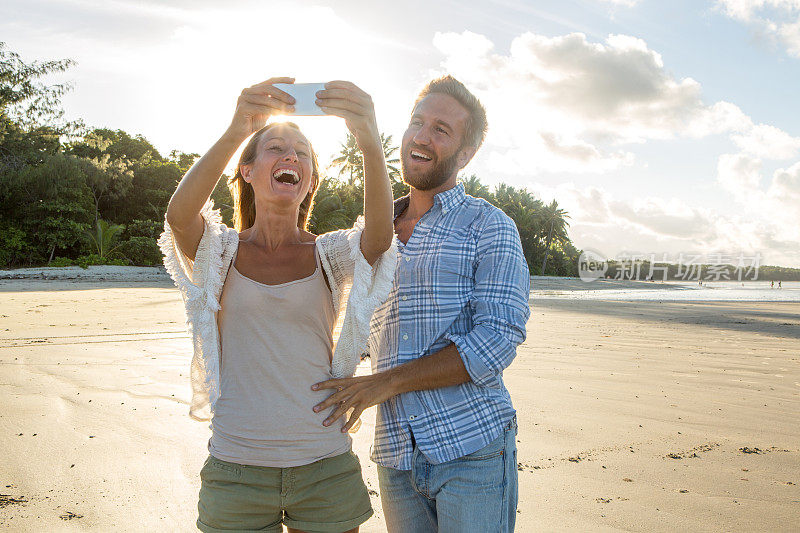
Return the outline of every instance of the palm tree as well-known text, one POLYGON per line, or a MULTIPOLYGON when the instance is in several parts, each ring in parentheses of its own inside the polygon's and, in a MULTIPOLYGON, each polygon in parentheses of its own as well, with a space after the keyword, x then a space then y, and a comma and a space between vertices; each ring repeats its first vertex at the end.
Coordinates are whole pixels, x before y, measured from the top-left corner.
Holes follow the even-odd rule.
POLYGON ((119 247, 119 243, 117 246, 112 246, 117 237, 124 229, 125 225, 110 224, 106 221, 101 219, 96 219, 96 233, 87 232, 94 244, 97 251, 98 256, 102 258, 107 258, 109 254, 119 247))
MULTIPOLYGON (((345 142, 341 144, 341 148, 338 155, 331 161, 331 166, 340 168, 338 174, 340 177, 344 174, 348 175, 347 183, 351 185, 363 183, 363 156, 354 136, 348 132, 345 142)), ((400 171, 396 165, 400 160, 391 156, 398 150, 398 146, 392 146, 392 135, 386 136, 381 132, 380 137, 389 176, 394 181, 399 177, 400 171)))
POLYGON ((566 220, 569 216, 565 210, 559 208, 556 200, 553 200, 549 205, 545 207, 542 213, 545 224, 549 226, 548 236, 545 244, 543 261, 542 262, 541 274, 544 275, 546 267, 549 250, 554 234, 559 242, 565 242, 568 238, 566 228, 569 224, 566 220))
POLYGON ((483 184, 475 174, 473 174, 468 177, 461 180, 463 184, 466 193, 477 198, 482 198, 494 204, 494 198, 487 185, 483 184))
POLYGON ((328 180, 323 180, 320 185, 316 194, 312 211, 309 220, 309 230, 313 233, 320 234, 348 227, 353 224, 351 220, 335 185, 328 180))
POLYGON ((381 132, 380 137, 382 145, 388 173, 391 180, 397 180, 400 176, 400 171, 396 166, 400 161, 400 159, 392 156, 399 148, 398 146, 392 146, 392 135, 386 136, 381 132))
POLYGON ((331 161, 331 166, 339 167, 339 177, 345 174, 349 175, 348 184, 352 184, 363 181, 363 157, 354 136, 348 132, 345 142, 341 144, 340 154, 331 161))
POLYGON ((526 189, 520 189, 504 184, 500 184, 495 188, 493 203, 507 214, 515 223, 519 233, 524 255, 529 266, 533 266, 536 256, 536 252, 540 247, 536 245, 542 241, 542 232, 543 224, 541 220, 541 215, 543 208, 542 202, 526 189))

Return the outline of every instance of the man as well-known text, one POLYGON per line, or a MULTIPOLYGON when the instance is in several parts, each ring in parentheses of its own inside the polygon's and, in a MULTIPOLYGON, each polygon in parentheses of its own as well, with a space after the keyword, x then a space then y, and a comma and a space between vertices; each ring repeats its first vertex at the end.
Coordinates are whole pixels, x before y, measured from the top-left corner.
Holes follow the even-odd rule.
POLYGON ((485 201, 466 195, 456 175, 471 159, 486 136, 486 114, 480 102, 457 79, 447 76, 431 81, 419 95, 401 145, 402 179, 411 186, 409 195, 395 201, 395 231, 401 244, 392 292, 372 318, 369 348, 375 372, 370 376, 331 380, 312 386, 338 390, 314 409, 340 405, 325 421, 327 425, 354 408, 344 430, 351 426, 365 408, 378 404, 372 459, 377 463, 383 508, 389 532, 466 531, 513 531, 517 505, 516 415, 501 375, 516 355, 516 348, 524 339, 528 316, 529 272, 515 225, 509 217, 485 201))

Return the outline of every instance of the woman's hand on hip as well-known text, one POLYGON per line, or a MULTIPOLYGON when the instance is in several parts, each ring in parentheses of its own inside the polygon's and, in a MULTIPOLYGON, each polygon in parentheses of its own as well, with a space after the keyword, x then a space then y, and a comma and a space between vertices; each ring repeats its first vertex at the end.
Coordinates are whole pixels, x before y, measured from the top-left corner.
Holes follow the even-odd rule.
POLYGON ((274 77, 244 89, 238 99, 235 112, 227 133, 239 139, 243 140, 266 125, 268 118, 273 115, 280 114, 287 114, 293 112, 295 100, 291 95, 273 86, 276 83, 294 83, 294 78, 288 77, 274 77))
POLYGON ((325 89, 317 92, 317 104, 325 113, 343 118, 348 128, 355 138, 362 152, 366 154, 376 150, 382 150, 372 99, 370 95, 351 82, 338 80, 325 83, 325 89))

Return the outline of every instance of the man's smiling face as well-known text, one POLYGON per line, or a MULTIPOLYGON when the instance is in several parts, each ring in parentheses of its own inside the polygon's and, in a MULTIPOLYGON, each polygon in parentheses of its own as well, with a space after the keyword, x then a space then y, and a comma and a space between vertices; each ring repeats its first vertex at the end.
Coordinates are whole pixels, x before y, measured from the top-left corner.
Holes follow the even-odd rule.
POLYGON ((457 172, 466 165, 474 152, 474 148, 462 146, 469 114, 468 110, 454 98, 446 94, 438 93, 431 93, 421 100, 415 107, 408 127, 402 139, 401 160, 403 181, 416 189, 425 191, 438 188, 456 176, 457 172))

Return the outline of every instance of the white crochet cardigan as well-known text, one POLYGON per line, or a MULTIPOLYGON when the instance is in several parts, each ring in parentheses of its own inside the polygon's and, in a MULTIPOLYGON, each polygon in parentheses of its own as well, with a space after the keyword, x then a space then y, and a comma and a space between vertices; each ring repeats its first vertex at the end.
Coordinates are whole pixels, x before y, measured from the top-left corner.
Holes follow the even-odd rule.
MULTIPOLYGON (((181 292, 186 309, 187 325, 193 341, 194 350, 191 366, 192 401, 190 407, 190 417, 199 420, 209 420, 220 395, 220 346, 216 315, 220 308, 220 298, 229 267, 239 244, 238 232, 222 223, 219 212, 209 200, 200 212, 206 225, 193 262, 179 250, 170 226, 165 221, 164 230, 158 241, 167 271, 181 292)), ((352 229, 335 231, 316 237, 316 246, 331 289, 331 296, 337 320, 334 332, 333 377, 352 376, 366 346, 370 319, 375 308, 385 300, 392 286, 397 256, 396 242, 370 267, 360 251, 360 239, 363 228, 363 219, 359 219, 352 229)))

